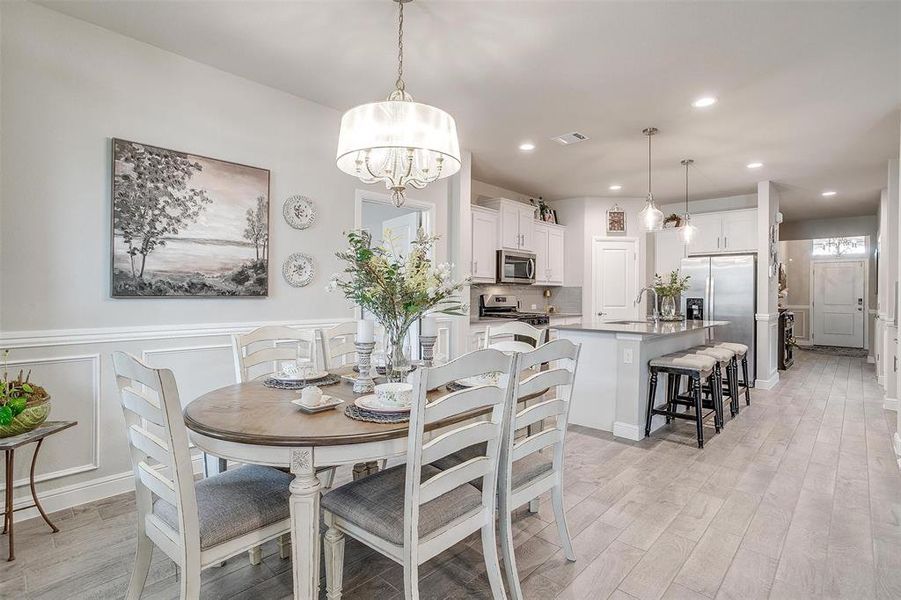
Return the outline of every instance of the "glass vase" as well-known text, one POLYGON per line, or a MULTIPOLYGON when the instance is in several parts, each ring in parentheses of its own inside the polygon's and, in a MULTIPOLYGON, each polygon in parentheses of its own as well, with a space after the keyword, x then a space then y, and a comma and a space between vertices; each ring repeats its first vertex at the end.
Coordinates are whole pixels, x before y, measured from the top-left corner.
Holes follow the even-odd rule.
POLYGON ((385 327, 385 340, 386 344, 385 351, 385 374, 387 381, 392 383, 405 382, 411 366, 410 358, 405 349, 404 343, 409 329, 401 329, 397 327, 385 327))
POLYGON ((671 296, 663 296, 661 303, 661 316, 665 319, 673 319, 676 314, 676 306, 675 297, 671 296))

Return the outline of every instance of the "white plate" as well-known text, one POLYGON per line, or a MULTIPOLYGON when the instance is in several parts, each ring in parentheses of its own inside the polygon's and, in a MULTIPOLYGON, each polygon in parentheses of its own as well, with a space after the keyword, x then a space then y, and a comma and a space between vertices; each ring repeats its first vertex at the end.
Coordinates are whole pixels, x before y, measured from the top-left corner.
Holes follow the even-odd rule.
POLYGON ((379 401, 376 395, 372 394, 357 398, 355 401, 356 406, 365 410, 380 413, 401 413, 410 411, 412 407, 405 407, 389 406, 384 404, 379 401))
POLYGON ((454 381, 459 385, 465 387, 487 386, 491 385, 502 386, 505 382, 505 378, 502 374, 495 378, 491 378, 481 375, 462 379, 454 381))
POLYGON ((343 401, 332 396, 326 395, 321 396, 325 402, 317 406, 313 407, 308 406, 302 402, 300 398, 295 399, 290 402, 298 407, 303 411, 307 413, 316 413, 331 409, 343 403, 343 401))
POLYGON ((278 373, 272 376, 276 381, 283 382, 298 382, 305 381, 314 382, 325 378, 329 375, 327 371, 317 371, 305 377, 298 374, 290 374, 283 372, 278 373))
POLYGON ((287 223, 296 229, 306 229, 315 221, 316 213, 312 200, 304 196, 296 195, 288 198, 285 202, 283 208, 283 214, 287 223))

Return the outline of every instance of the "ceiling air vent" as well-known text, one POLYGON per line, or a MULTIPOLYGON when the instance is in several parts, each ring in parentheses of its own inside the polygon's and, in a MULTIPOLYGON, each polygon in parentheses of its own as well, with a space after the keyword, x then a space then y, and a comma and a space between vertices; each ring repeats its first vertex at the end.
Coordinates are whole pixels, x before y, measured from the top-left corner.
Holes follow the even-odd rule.
POLYGON ((569 145, 578 143, 589 139, 587 136, 578 132, 573 132, 550 138, 554 141, 562 145, 569 145))

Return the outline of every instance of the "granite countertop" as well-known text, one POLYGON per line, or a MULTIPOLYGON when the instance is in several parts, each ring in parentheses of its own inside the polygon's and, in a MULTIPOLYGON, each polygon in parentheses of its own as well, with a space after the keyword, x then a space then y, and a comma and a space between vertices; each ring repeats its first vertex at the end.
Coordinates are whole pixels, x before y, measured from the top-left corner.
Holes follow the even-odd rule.
POLYGON ((624 333, 649 336, 659 336, 676 335, 728 324, 728 321, 689 321, 671 322, 661 321, 657 323, 650 321, 637 321, 612 320, 608 321, 590 321, 572 325, 560 325, 555 328, 560 331, 579 331, 601 333, 624 333))
MULTIPOLYGON (((537 311, 524 311, 529 313, 534 312, 534 314, 546 314, 550 319, 561 318, 581 317, 583 313, 554 312, 556 313, 541 313, 537 311)), ((474 324, 501 321, 509 321, 510 319, 494 317, 480 317, 476 314, 474 315, 470 315, 470 323, 474 324)))

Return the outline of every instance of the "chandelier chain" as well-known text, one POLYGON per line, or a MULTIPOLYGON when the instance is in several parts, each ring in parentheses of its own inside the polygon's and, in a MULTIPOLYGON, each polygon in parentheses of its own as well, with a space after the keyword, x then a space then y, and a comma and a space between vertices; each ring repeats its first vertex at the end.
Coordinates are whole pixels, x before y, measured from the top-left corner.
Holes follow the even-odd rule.
POLYGON ((404 16, 403 12, 404 2, 398 2, 399 7, 398 28, 398 76, 395 84, 397 89, 404 93, 405 87, 405 83, 403 79, 403 30, 404 16))

